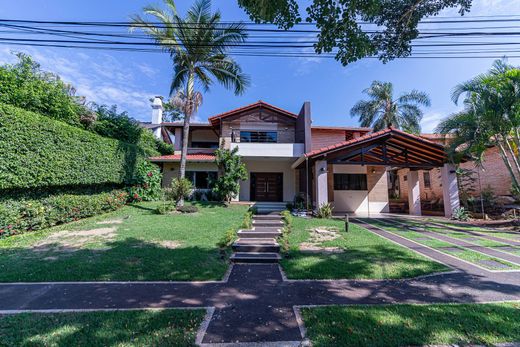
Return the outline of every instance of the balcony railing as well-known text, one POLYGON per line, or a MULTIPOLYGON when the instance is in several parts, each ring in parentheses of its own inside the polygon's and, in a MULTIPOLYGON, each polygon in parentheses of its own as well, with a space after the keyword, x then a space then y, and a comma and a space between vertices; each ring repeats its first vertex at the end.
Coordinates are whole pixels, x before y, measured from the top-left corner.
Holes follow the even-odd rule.
POLYGON ((277 143, 279 139, 279 131, 275 130, 255 131, 257 130, 242 130, 240 131, 232 131, 231 136, 231 142, 234 143, 277 143))

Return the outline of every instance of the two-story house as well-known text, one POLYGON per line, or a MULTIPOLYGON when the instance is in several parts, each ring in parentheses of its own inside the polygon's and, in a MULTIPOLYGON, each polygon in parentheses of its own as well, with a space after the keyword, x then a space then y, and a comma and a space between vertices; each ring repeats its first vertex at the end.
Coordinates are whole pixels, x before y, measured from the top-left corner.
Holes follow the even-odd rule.
MULTIPOLYGON (((291 202, 299 195, 315 207, 328 203, 332 204, 335 212, 376 213, 389 212, 388 171, 398 169, 408 168, 407 193, 410 214, 421 214, 419 171, 440 168, 442 178, 445 213, 451 216, 451 211, 458 206, 458 192, 454 168, 448 163, 443 145, 391 128, 376 133, 367 128, 320 126, 312 124, 310 103, 305 101, 299 113, 293 113, 261 101, 210 117, 207 123, 191 123, 188 141, 187 177, 191 179, 197 189, 208 189, 210 178, 217 177, 214 152, 219 147, 231 149, 237 147, 248 172, 248 179, 240 183, 239 201, 291 202)), ((162 123, 162 99, 156 98, 153 103, 152 127, 155 134, 172 143, 175 149, 175 154, 149 159, 162 167, 165 186, 169 185, 171 179, 179 175, 180 150, 182 142, 182 122, 162 123)))

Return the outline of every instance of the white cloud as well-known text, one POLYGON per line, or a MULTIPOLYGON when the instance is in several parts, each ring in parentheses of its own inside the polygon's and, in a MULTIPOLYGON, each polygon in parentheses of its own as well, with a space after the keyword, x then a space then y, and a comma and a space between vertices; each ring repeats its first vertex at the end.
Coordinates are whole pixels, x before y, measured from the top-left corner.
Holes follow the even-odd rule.
POLYGON ((144 74, 148 77, 151 78, 155 77, 158 72, 158 70, 145 63, 140 63, 142 64, 136 64, 137 69, 138 69, 144 74))
MULTIPOLYGON (((155 70, 144 64, 138 69, 125 66, 117 59, 109 54, 101 53, 96 53, 89 55, 82 52, 68 51, 58 51, 28 48, 19 50, 31 55, 44 69, 58 74, 64 81, 73 85, 77 91, 77 95, 84 96, 89 100, 100 104, 117 105, 121 111, 126 110, 132 117, 142 120, 149 120, 151 112, 149 100, 154 94, 141 88, 136 81, 136 74, 138 70, 144 73, 155 74, 155 70)), ((9 48, 1 48, 0 53, 0 63, 12 63, 17 60, 9 48)))
POLYGON ((439 112, 429 112, 425 114, 424 115, 421 122, 420 121, 421 128, 421 132, 424 133, 433 133, 436 127, 440 121, 448 116, 448 114, 439 112))

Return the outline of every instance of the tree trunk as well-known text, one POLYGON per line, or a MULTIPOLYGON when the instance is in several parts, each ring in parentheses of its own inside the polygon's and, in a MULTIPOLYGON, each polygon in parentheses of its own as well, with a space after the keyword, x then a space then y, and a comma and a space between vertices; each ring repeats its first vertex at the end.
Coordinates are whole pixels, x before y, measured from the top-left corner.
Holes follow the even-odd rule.
MULTIPOLYGON (((188 104, 185 108, 184 120, 183 129, 183 134, 180 165, 179 172, 179 179, 185 178, 186 165, 189 137, 190 120, 192 115, 193 105, 189 105, 194 101, 192 100, 194 93, 194 74, 191 72, 189 75, 187 84, 186 89, 186 101, 188 104)), ((184 198, 181 198, 177 205, 182 207, 184 204, 184 198)))
POLYGON ((512 167, 506 152, 501 142, 497 140, 496 143, 500 151, 500 154, 510 174, 513 184, 517 187, 519 187, 518 181, 515 175, 512 167))

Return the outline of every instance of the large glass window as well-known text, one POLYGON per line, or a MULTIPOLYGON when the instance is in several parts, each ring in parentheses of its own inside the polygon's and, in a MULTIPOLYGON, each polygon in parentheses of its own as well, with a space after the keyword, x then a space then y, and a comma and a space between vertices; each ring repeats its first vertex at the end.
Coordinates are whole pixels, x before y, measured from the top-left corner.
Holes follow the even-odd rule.
POLYGON ((339 174, 334 174, 334 190, 367 190, 367 174, 345 174, 341 173, 339 174))
POLYGON ((212 182, 217 179, 217 172, 193 171, 186 171, 186 178, 192 182, 194 188, 199 189, 211 189, 212 182))
POLYGON ((218 142, 208 142, 196 141, 192 141, 190 149, 191 148, 205 148, 214 149, 218 148, 218 142))
POLYGON ((272 143, 276 143, 277 141, 277 135, 278 135, 276 131, 240 131, 240 142, 272 143))

